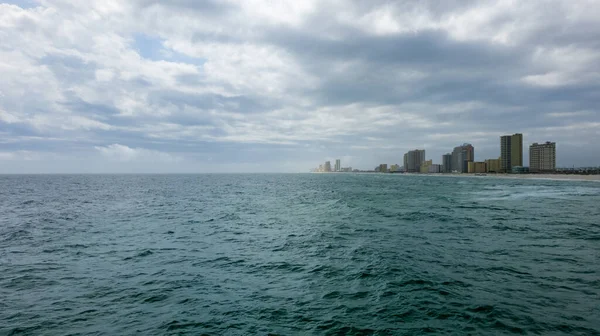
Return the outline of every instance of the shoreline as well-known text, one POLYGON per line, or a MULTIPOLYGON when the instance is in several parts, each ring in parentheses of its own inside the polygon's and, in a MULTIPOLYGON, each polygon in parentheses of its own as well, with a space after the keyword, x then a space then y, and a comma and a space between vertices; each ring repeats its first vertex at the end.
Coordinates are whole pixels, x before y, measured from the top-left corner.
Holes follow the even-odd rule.
POLYGON ((600 182, 600 175, 580 175, 572 174, 574 175, 564 174, 496 174, 478 175, 472 174, 432 173, 390 173, 368 172, 310 172, 314 174, 366 174, 408 176, 420 176, 443 177, 455 177, 478 178, 487 178, 510 179, 521 179, 544 180, 567 181, 583 181, 600 182))
POLYGON ((438 176, 459 177, 482 178, 514 179, 548 180, 565 181, 585 181, 600 182, 600 175, 578 175, 556 174, 488 174, 483 176, 472 174, 413 174, 409 173, 407 174, 400 174, 398 175, 425 176, 438 176))

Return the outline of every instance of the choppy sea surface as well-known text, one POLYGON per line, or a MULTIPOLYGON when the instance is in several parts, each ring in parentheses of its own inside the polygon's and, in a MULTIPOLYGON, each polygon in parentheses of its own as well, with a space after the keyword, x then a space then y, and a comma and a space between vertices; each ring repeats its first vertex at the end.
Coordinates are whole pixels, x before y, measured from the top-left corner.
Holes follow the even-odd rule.
POLYGON ((600 183, 590 182, 364 174, 288 174, 206 175, 0 175, 0 335, 246 335, 250 334, 315 335, 513 334, 600 335, 600 183))

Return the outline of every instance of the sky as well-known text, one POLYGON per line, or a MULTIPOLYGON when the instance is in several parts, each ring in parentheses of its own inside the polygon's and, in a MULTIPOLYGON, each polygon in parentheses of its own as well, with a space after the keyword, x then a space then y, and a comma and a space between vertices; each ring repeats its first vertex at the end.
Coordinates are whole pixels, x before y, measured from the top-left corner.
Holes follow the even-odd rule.
POLYGON ((523 133, 525 163, 531 142, 557 142, 557 166, 600 166, 600 0, 490 1, 466 0, 383 1, 191 0, 98 0, 80 1, 14 0, 0 3, 0 173, 178 173, 231 172, 305 172, 325 161, 340 158, 343 165, 368 170, 381 163, 402 164, 403 154, 412 149, 426 149, 428 159, 441 164, 441 155, 464 143, 473 143, 477 162, 500 156, 500 135, 523 133))

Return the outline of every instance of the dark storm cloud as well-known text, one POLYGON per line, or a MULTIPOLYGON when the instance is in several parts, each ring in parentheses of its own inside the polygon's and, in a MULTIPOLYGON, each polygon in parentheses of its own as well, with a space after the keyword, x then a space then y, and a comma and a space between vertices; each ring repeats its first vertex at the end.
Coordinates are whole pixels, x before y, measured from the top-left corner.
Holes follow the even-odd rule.
POLYGON ((339 41, 326 39, 309 33, 292 29, 277 29, 264 36, 264 42, 275 44, 303 58, 326 62, 338 60, 355 60, 367 62, 371 64, 391 64, 417 66, 426 66, 431 70, 438 70, 451 66, 461 68, 472 68, 489 67, 490 65, 505 66, 509 64, 518 65, 520 58, 520 51, 472 42, 456 42, 448 38, 447 34, 441 31, 429 30, 413 34, 406 34, 394 36, 373 36, 349 27, 346 35, 350 38, 339 41))

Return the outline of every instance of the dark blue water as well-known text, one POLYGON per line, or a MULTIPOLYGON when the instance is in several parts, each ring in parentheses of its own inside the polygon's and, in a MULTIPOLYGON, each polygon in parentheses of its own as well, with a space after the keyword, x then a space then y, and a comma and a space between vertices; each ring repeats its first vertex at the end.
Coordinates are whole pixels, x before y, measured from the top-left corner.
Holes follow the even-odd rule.
POLYGON ((330 174, 274 175, 198 175, 0 176, 0 334, 60 335, 205 334, 239 335, 256 334, 281 334, 386 335, 431 333, 450 334, 543 334, 598 335, 600 331, 600 183, 386 175, 330 174))

